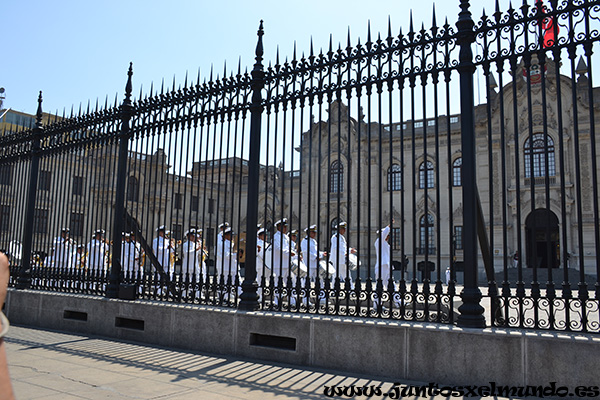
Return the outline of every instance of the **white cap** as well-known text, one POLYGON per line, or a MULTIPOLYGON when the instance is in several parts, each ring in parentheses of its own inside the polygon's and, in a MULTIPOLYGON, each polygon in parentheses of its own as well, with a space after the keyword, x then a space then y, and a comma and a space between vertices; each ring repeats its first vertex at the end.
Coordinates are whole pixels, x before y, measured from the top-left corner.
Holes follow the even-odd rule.
POLYGON ((165 225, 160 225, 157 229, 156 227, 156 232, 163 231, 167 230, 166 229, 165 225))
POLYGON ((230 226, 231 225, 227 222, 225 222, 221 224, 218 227, 218 229, 222 229, 230 226))
POLYGON ((265 228, 260 228, 257 232, 257 236, 266 232, 265 228))
POLYGON ((317 232, 317 226, 318 225, 314 224, 310 226, 306 228, 305 228, 304 232, 306 233, 313 232, 317 232))
POLYGON ((287 218, 282 218, 284 219, 281 219, 275 222, 275 226, 278 226, 282 224, 287 226, 288 222, 287 218))

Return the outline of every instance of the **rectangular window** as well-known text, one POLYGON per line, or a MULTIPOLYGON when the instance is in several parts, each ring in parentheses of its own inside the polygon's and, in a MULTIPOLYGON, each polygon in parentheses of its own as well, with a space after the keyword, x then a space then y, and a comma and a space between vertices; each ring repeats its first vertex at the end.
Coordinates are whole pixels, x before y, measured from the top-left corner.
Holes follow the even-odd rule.
POLYGON ((175 193, 174 202, 174 208, 177 209, 182 209, 183 205, 183 197, 181 193, 175 193))
POLYGON ((35 209, 34 214, 33 233, 42 234, 46 234, 48 229, 49 210, 43 209, 35 209))
POLYGON ((213 215, 215 207, 215 202, 213 198, 209 199, 208 208, 208 213, 213 215))
POLYGON ((71 212, 70 225, 70 231, 72 236, 77 237, 83 237, 84 225, 84 214, 82 213, 77 213, 73 212, 72 214, 71 212))
POLYGON ((197 196, 192 196, 191 199, 191 211, 196 212, 199 210, 199 197, 197 196))
POLYGON ((82 196, 84 193, 84 179, 83 177, 75 176, 73 179, 73 195, 76 196, 82 196))
POLYGON ((455 250, 462 250, 463 248, 462 226, 455 226, 454 229, 454 246, 455 250))
POLYGON ((3 231, 9 231, 10 229, 10 206, 6 205, 1 205, 0 208, 0 230, 3 231))
POLYGON ((41 191, 50 191, 51 183, 51 172, 49 171, 40 171, 39 176, 38 185, 38 189, 41 191))
POLYGON ((173 231, 172 238, 175 240, 182 240, 182 232, 183 234, 182 225, 180 224, 173 224, 173 231))
POLYGON ((205 237, 206 243, 206 245, 208 249, 212 249, 214 245, 215 241, 215 233, 214 228, 208 228, 206 229, 206 233, 207 233, 205 237))
POLYGON ((11 165, 1 165, 0 168, 0 185, 12 185, 13 166, 11 165))

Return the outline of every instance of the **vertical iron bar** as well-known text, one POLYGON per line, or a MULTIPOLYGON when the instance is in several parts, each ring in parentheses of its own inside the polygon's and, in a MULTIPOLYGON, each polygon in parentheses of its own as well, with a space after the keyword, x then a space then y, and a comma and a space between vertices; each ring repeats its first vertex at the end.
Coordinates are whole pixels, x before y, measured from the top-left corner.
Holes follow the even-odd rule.
POLYGON ((474 24, 469 9, 469 0, 461 0, 459 18, 457 23, 458 33, 458 43, 460 47, 460 61, 458 69, 460 76, 461 120, 461 139, 463 163, 463 203, 465 286, 461 294, 463 303, 459 308, 458 325, 462 327, 479 328, 485 327, 484 309, 480 304, 482 294, 478 287, 477 217, 476 213, 477 207, 475 136, 474 119, 474 97, 473 76, 475 70, 471 45, 475 39, 473 29, 474 24))
POLYGON ((42 125, 42 92, 40 91, 38 99, 38 106, 35 126, 31 133, 32 135, 31 164, 29 172, 29 184, 25 220, 25 226, 23 234, 22 265, 16 287, 20 289, 26 289, 30 287, 31 283, 31 254, 33 235, 34 218, 39 171, 40 151, 40 142, 44 131, 42 125))
POLYGON ((125 99, 121 107, 121 114, 122 122, 119 139, 118 167, 116 177, 116 187, 115 210, 113 216, 113 225, 112 232, 113 248, 111 268, 109 278, 109 283, 106 292, 106 297, 111 298, 117 298, 119 289, 121 270, 121 256, 122 246, 121 246, 124 216, 125 188, 127 174, 128 148, 130 135, 130 120, 133 109, 131 100, 132 86, 132 63, 130 63, 128 74, 128 78, 125 90, 125 99))
POLYGON ((262 63, 263 49, 262 37, 264 33, 262 19, 258 32, 258 41, 256 49, 256 61, 252 74, 252 92, 250 142, 250 150, 248 178, 247 219, 246 257, 245 276, 242 288, 241 302, 238 307, 243 310, 256 310, 259 306, 257 293, 256 274, 256 254, 257 238, 255 233, 258 220, 258 196, 260 167, 259 162, 260 151, 261 117, 263 109, 261 92, 264 86, 264 72, 262 63))

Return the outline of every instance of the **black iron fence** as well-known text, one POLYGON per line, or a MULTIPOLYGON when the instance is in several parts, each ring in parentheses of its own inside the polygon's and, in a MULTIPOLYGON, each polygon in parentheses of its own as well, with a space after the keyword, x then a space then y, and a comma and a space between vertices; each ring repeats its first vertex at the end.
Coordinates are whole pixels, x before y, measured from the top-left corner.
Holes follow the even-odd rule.
POLYGON ((13 287, 259 309, 452 323, 468 327, 495 326, 600 332, 598 169, 595 119, 600 110, 599 89, 593 86, 594 48, 599 40, 600 1, 538 1, 472 21, 468 1, 462 0, 457 25, 438 24, 434 14, 431 29, 388 30, 385 38, 368 34, 366 42, 334 46, 263 66, 262 23, 252 72, 223 73, 223 77, 190 80, 132 98, 132 68, 123 103, 93 107, 69 116, 46 116, 39 107, 35 126, 18 127, 17 119, 6 123, 0 142, 0 246, 11 255, 13 287))

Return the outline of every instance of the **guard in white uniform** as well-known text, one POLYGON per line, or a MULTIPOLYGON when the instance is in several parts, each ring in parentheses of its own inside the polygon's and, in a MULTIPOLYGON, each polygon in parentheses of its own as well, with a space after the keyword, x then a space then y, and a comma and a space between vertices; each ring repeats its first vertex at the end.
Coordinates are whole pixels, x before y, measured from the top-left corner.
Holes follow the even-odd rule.
POLYGON ((185 274, 189 274, 190 281, 192 280, 192 276, 195 276, 195 280, 198 281, 201 273, 200 262, 202 255, 201 241, 197 240, 196 229, 191 229, 184 234, 188 240, 182 244, 182 271, 185 280, 185 274))
POLYGON ((237 261, 237 253, 233 252, 232 240, 233 233, 231 227, 225 227, 222 236, 217 245, 217 251, 216 264, 217 276, 224 275, 225 277, 225 281, 227 281, 227 277, 230 273, 232 277, 236 275, 238 270, 237 261))
MULTIPOLYGON (((352 279, 349 273, 349 268, 346 263, 347 242, 344 236, 347 226, 347 222, 340 222, 336 227, 337 232, 333 234, 331 240, 330 261, 334 266, 336 270, 336 274, 338 274, 341 282, 345 281, 346 277, 350 277, 350 284, 352 288, 352 279)), ((351 248, 349 253, 354 254, 357 253, 355 249, 351 248)))
MULTIPOLYGON (((297 254, 292 249, 290 241, 287 235, 287 219, 285 218, 275 223, 277 230, 273 238, 273 272, 277 275, 282 277, 285 283, 290 273, 290 266, 291 258, 297 254)), ((296 277, 291 273, 292 278, 296 277)))
MULTIPOLYGON (((223 232, 222 242, 218 244, 217 249, 216 265, 217 273, 217 279, 220 279, 220 275, 224 274, 224 281, 227 285, 229 275, 231 275, 232 286, 235 285, 235 280, 237 275, 239 281, 242 282, 239 278, 239 272, 237 260, 237 253, 233 251, 232 240, 233 232, 231 227, 226 227, 223 232)), ((242 292, 241 285, 237 287, 238 298, 242 292)), ((225 301, 229 301, 229 293, 225 293, 225 301)))
POLYGON ((70 269, 72 265, 72 256, 76 249, 76 245, 70 237, 70 230, 67 228, 63 228, 61 231, 61 236, 54 239, 53 245, 54 249, 54 263, 57 268, 63 269, 70 269))
POLYGON ((85 249, 86 245, 78 245, 75 252, 72 254, 72 258, 71 265, 76 269, 81 269, 81 270, 85 269, 86 257, 85 249))
POLYGON ((100 229, 95 231, 93 239, 89 242, 87 247, 88 257, 88 268, 95 270, 106 270, 108 261, 109 250, 109 246, 104 239, 105 231, 102 229, 100 229))
POLYGON ((390 276, 390 246, 388 241, 389 237, 390 229, 390 224, 383 229, 377 232, 378 236, 374 243, 375 250, 377 258, 377 261, 375 265, 375 278, 377 279, 381 278, 384 287, 386 287, 390 276), (381 248, 381 254, 379 253, 381 248))
POLYGON ((260 228, 257 232, 257 241, 256 264, 256 281, 259 286, 259 291, 262 280, 263 274, 263 270, 266 270, 266 274, 268 277, 268 268, 266 264, 265 256, 267 243, 265 242, 266 236, 266 232, 264 228, 260 228))
MULTIPOLYGON (((217 245, 222 242, 224 230, 230 227, 230 225, 228 222, 224 222, 218 226, 219 233, 217 235, 217 242, 216 240, 217 245)), ((215 255, 218 251, 218 249, 215 249, 215 255)))
POLYGON ((122 264, 124 269, 131 278, 136 278, 140 269, 139 267, 140 265, 139 261, 140 259, 140 252, 139 248, 134 241, 132 241, 130 233, 125 233, 124 236, 125 239, 122 246, 123 255, 122 258, 122 264))
POLYGON ((164 225, 160 225, 156 230, 158 235, 153 241, 152 249, 154 254, 157 259, 159 264, 164 272, 168 274, 172 273, 170 266, 171 254, 173 250, 171 246, 171 243, 166 236, 166 229, 164 225))
POLYGON ((138 258, 134 258, 134 270, 136 271, 140 271, 142 266, 144 265, 145 259, 145 253, 142 249, 141 244, 135 240, 135 233, 133 230, 130 234, 130 242, 131 244, 134 248, 134 255, 138 258))
POLYGON ((308 268, 308 274, 311 280, 315 280, 319 273, 319 262, 327 257, 327 252, 318 252, 318 244, 316 240, 317 230, 317 225, 313 225, 305 229, 307 236, 301 241, 301 249, 303 260, 308 268))
MULTIPOLYGON (((296 256, 296 252, 292 250, 290 241, 287 235, 287 219, 283 218, 275 223, 277 230, 273 238, 273 273, 282 277, 284 286, 286 286, 288 277, 291 277, 293 283, 295 283, 296 276, 291 270, 291 265, 292 257, 296 256)), ((296 297, 291 293, 287 293, 292 307, 296 307, 296 297)), ((276 306, 280 303, 282 292, 280 291, 278 296, 273 299, 276 306)))

